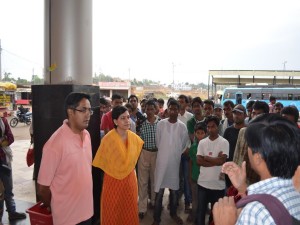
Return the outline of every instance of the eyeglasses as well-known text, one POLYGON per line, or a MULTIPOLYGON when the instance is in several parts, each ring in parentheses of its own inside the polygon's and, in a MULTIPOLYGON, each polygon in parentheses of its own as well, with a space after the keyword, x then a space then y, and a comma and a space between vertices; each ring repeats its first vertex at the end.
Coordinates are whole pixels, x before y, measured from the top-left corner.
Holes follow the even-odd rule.
POLYGON ((91 108, 84 108, 80 109, 72 108, 74 110, 82 113, 86 113, 87 112, 91 115, 93 115, 94 112, 93 111, 91 108))

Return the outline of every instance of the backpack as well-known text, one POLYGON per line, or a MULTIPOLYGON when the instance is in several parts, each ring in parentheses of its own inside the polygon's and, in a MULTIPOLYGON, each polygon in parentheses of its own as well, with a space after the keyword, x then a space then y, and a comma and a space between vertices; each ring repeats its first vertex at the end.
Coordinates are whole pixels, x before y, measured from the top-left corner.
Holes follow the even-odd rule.
POLYGON ((288 210, 285 207, 282 202, 275 197, 271 195, 267 194, 252 194, 254 195, 249 195, 239 200, 236 204, 237 208, 241 208, 248 204, 249 203, 255 201, 257 201, 264 205, 265 207, 269 212, 273 219, 277 225, 300 225, 300 221, 299 221, 289 214, 288 210))

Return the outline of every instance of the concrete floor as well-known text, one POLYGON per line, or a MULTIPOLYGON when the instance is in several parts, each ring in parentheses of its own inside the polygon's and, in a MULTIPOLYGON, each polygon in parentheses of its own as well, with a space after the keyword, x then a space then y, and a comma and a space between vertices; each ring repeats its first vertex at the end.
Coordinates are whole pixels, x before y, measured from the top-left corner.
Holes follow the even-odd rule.
MULTIPOLYGON (((13 164, 12 162, 13 170, 14 191, 17 208, 17 211, 24 212, 33 205, 34 205, 36 201, 35 194, 35 184, 33 180, 32 181, 33 166, 27 168, 26 161, 26 157, 27 151, 30 145, 30 139, 28 129, 30 127, 23 124, 19 124, 16 128, 12 128, 12 131, 15 137, 15 142, 11 146, 14 153, 13 164)), ((167 210, 168 196, 168 192, 166 189, 163 202, 164 208, 162 212, 162 217, 161 225, 177 225, 172 220, 169 215, 169 210, 167 210)), ((3 224, 18 225, 25 225, 30 224, 28 214, 27 215, 27 219, 9 223, 6 212, 4 212, 3 224)), ((149 209, 143 220, 139 221, 141 225, 151 225, 153 221, 153 211, 149 209)), ((184 213, 184 203, 182 198, 178 210, 178 215, 184 220, 184 224, 188 224, 186 221, 188 215, 184 213)))

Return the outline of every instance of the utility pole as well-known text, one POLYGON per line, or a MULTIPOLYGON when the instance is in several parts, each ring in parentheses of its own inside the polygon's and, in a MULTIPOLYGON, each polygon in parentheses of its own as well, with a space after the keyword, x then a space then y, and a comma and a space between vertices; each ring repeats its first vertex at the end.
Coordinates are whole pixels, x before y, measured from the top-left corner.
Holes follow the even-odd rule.
POLYGON ((2 60, 1 62, 2 56, 2 51, 1 42, 1 38, 0 41, 0 80, 2 80, 2 60))
POLYGON ((174 70, 175 66, 174 62, 172 62, 172 66, 173 78, 173 83, 172 87, 173 85, 173 91, 175 88, 174 75, 174 70))
POLYGON ((283 64, 283 70, 286 70, 286 65, 287 61, 284 61, 283 64))

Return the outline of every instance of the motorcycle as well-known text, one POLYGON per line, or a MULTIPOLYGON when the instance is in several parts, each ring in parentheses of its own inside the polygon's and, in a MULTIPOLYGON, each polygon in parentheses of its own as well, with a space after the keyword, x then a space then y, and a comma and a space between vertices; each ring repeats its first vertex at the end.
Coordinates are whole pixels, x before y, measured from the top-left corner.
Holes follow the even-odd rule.
POLYGON ((29 112, 29 108, 24 108, 23 112, 19 111, 21 110, 16 111, 16 116, 13 117, 10 121, 10 126, 12 127, 16 127, 19 122, 22 123, 26 123, 24 124, 29 125, 31 124, 32 116, 32 112, 29 112))

